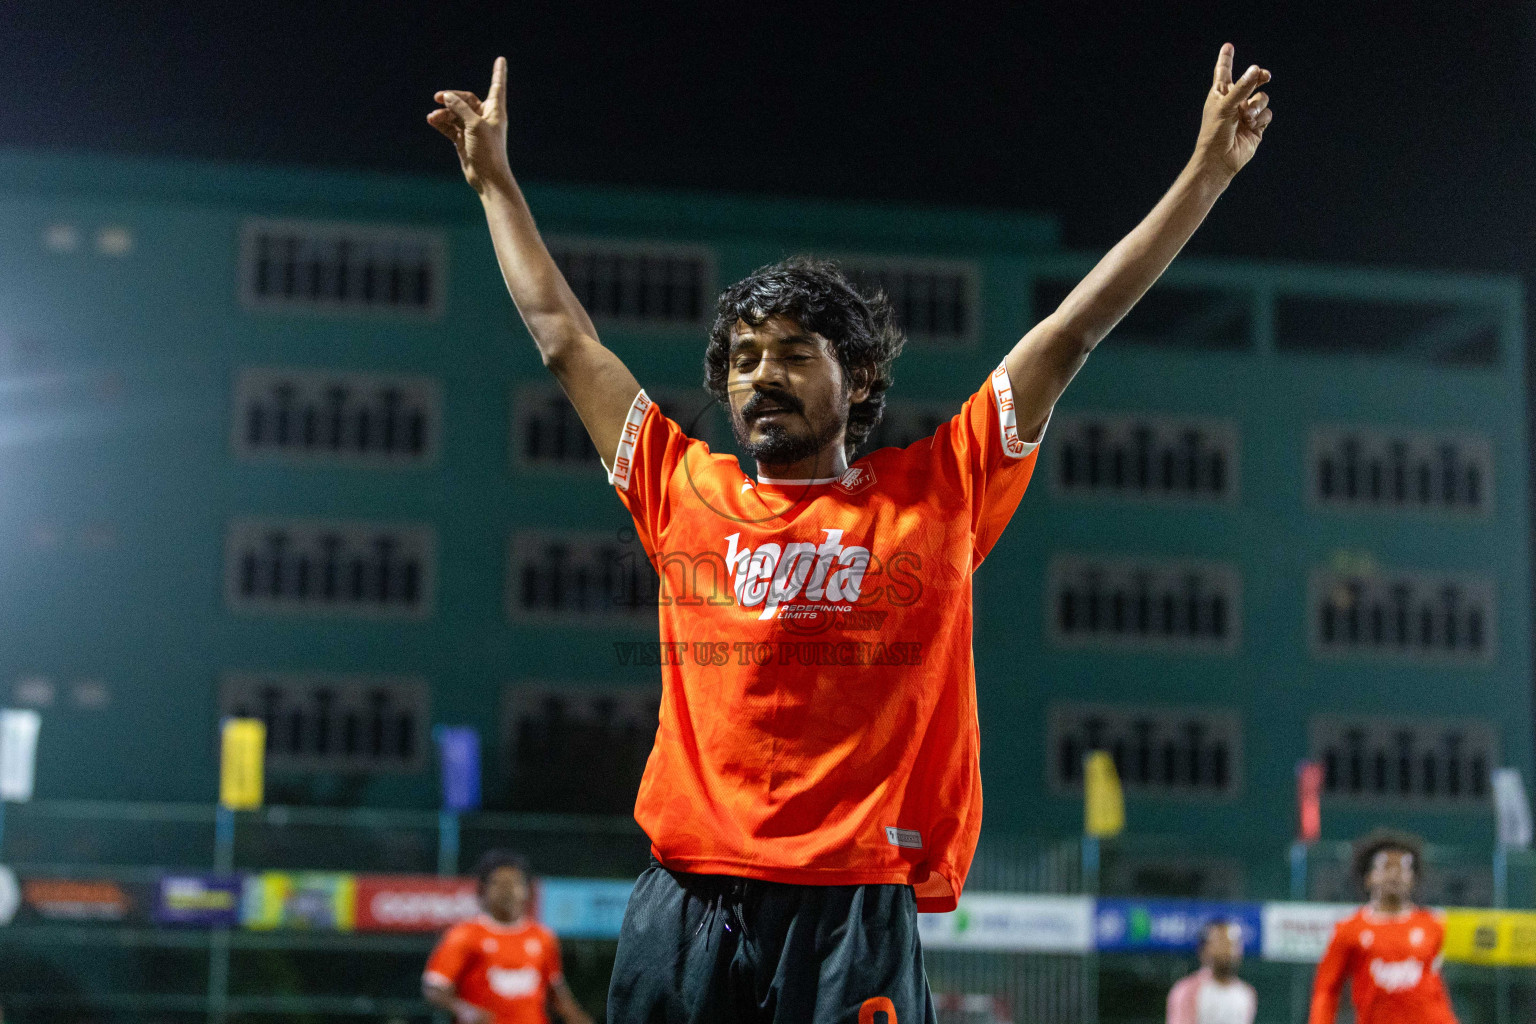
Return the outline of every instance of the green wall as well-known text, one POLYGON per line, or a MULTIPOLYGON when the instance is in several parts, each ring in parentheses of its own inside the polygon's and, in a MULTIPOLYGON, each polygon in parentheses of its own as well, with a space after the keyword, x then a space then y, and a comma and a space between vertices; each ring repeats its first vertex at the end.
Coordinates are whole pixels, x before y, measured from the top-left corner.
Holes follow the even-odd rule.
MULTIPOLYGON (((546 376, 501 284, 475 197, 458 182, 13 152, 0 158, 0 699, 33 676, 56 683, 40 750, 39 797, 207 800, 214 796, 216 684, 228 670, 418 674, 432 682, 435 720, 476 724, 495 737, 502 686, 520 680, 569 680, 575 684, 654 683, 655 669, 618 666, 609 641, 654 637, 654 624, 640 629, 513 625, 504 610, 508 535, 517 528, 622 529, 627 517, 600 475, 517 468, 509 457, 509 390, 546 376), (438 530, 438 596, 432 617, 420 622, 237 616, 223 606, 224 525, 241 514, 431 522, 438 530), (444 388, 441 455, 430 468, 381 471, 242 462, 230 452, 230 390, 240 366, 302 366, 431 374, 444 388), (448 292, 437 320, 249 311, 236 290, 239 232, 248 216, 435 226, 447 235, 448 292), (119 257, 98 254, 90 239, 101 226, 126 227, 133 247, 119 257), (41 243, 51 224, 78 224, 84 241, 67 253, 41 243), (85 708, 68 696, 80 679, 105 682, 110 702, 85 708)), ((1059 411, 1157 413, 1235 420, 1241 431, 1241 495, 1233 505, 1162 504, 1061 495, 1045 460, 1013 523, 976 577, 976 647, 989 829, 1070 835, 1080 827, 1080 803, 1044 785, 1045 707, 1053 700, 1235 708, 1243 716, 1245 772, 1237 800, 1132 798, 1130 829, 1222 842, 1274 859, 1292 835, 1293 765, 1306 751, 1309 713, 1486 717, 1498 723, 1505 761, 1531 773, 1532 716, 1522 300, 1518 284, 1502 279, 1189 260, 1176 264, 1168 283, 1234 294, 1252 316, 1237 347, 1207 351, 1106 341, 1069 391, 1059 411), (1243 578, 1242 644, 1234 654, 1139 653, 1057 647, 1046 633, 1047 561, 1058 552, 1224 560, 1243 578), (1477 571, 1498 580, 1497 657, 1472 668, 1318 659, 1309 652, 1304 607, 1308 574, 1344 554, 1397 569, 1477 571), (1494 444, 1497 507, 1469 521, 1318 510, 1307 500, 1306 436, 1315 423, 1367 423, 1484 433, 1494 444), (1448 366, 1399 357, 1302 353, 1275 342, 1277 295, 1412 302, 1428 296, 1494 311, 1498 351, 1490 366, 1448 366)), ((1090 263, 1060 249, 1051 219, 1003 212, 860 207, 793 201, 530 185, 528 195, 546 233, 703 244, 713 251, 721 284, 794 250, 973 260, 980 271, 979 341, 961 352, 908 346, 892 400, 960 402, 1033 321, 1037 284, 1075 279, 1090 263)), ((647 388, 697 386, 703 346, 700 333, 602 330, 647 388)), ((1446 841, 1483 842, 1490 812, 1396 812, 1389 817, 1446 841)), ((430 807, 436 778, 428 772, 373 782, 370 802, 430 807)), ((1343 837, 1384 815, 1329 808, 1325 833, 1343 837)))

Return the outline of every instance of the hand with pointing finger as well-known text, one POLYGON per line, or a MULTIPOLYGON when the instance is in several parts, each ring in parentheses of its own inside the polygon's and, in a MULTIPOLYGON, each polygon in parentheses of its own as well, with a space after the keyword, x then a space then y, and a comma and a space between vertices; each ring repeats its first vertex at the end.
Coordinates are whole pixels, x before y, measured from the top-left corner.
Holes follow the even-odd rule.
POLYGON ((1266 93, 1255 91, 1272 79, 1270 72, 1255 65, 1249 67, 1236 82, 1232 77, 1234 46, 1227 42, 1220 50, 1211 89, 1206 98, 1195 159, 1209 169, 1230 179, 1252 158, 1273 115, 1268 106, 1269 99, 1266 93))
POLYGON ((476 191, 483 194, 489 189, 511 187, 512 177, 506 151, 507 138, 505 85, 507 60, 499 56, 495 61, 490 89, 483 102, 471 92, 455 90, 439 91, 434 97, 442 106, 427 116, 428 123, 454 142, 465 178, 476 191))

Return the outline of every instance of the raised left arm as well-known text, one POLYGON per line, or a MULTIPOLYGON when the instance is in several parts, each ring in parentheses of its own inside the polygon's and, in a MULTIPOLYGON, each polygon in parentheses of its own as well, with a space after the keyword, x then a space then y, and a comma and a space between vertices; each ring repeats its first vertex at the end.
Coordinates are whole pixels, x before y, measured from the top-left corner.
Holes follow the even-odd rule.
POLYGON ((1270 73, 1254 64, 1235 83, 1232 78, 1233 46, 1223 44, 1205 103, 1196 151, 1173 185, 1141 223, 1108 252, 1052 313, 1030 330, 1004 358, 1012 387, 1021 436, 1034 439, 1058 399, 1092 351, 1156 281, 1198 227, 1232 178, 1252 157, 1273 114, 1268 108, 1268 95, 1255 90, 1270 80, 1270 73))

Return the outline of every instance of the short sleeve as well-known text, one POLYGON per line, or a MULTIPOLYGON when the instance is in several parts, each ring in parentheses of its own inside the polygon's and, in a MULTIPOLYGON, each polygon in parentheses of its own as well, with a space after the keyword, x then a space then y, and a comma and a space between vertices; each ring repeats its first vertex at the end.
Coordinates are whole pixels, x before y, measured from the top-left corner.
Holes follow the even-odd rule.
POLYGON ((1015 411, 1012 387, 1005 364, 999 364, 977 392, 968 398, 958 413, 934 433, 931 451, 936 479, 948 480, 962 491, 970 508, 976 566, 986 557, 1015 511, 1031 479, 1045 427, 1041 427, 1037 437, 1027 440, 1021 437, 1015 411))
POLYGON ((671 513, 668 488, 673 476, 693 446, 703 447, 702 443, 689 438, 678 424, 663 414, 642 388, 633 401, 608 473, 608 479, 633 517, 642 540, 653 551, 657 539, 665 529, 671 513))
POLYGON ((1170 990, 1166 1000, 1165 1015, 1165 1024, 1195 1024, 1194 997, 1197 992, 1189 976, 1175 983, 1170 990))
POLYGON ((445 934, 429 957, 423 976, 424 981, 436 982, 457 988, 468 966, 473 947, 463 927, 453 927, 445 934))
POLYGON ((559 983, 563 978, 563 962, 560 946, 557 938, 551 933, 546 944, 546 957, 544 965, 544 977, 547 984, 552 986, 559 983))

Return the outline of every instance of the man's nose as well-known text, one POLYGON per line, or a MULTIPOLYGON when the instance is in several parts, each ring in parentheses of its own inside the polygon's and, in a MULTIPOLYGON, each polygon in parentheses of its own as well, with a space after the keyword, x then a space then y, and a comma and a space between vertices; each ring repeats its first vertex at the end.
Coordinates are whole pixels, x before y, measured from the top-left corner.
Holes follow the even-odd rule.
POLYGON ((764 355, 758 362, 752 374, 752 383, 769 382, 781 386, 786 377, 786 367, 783 361, 772 356, 764 355))

